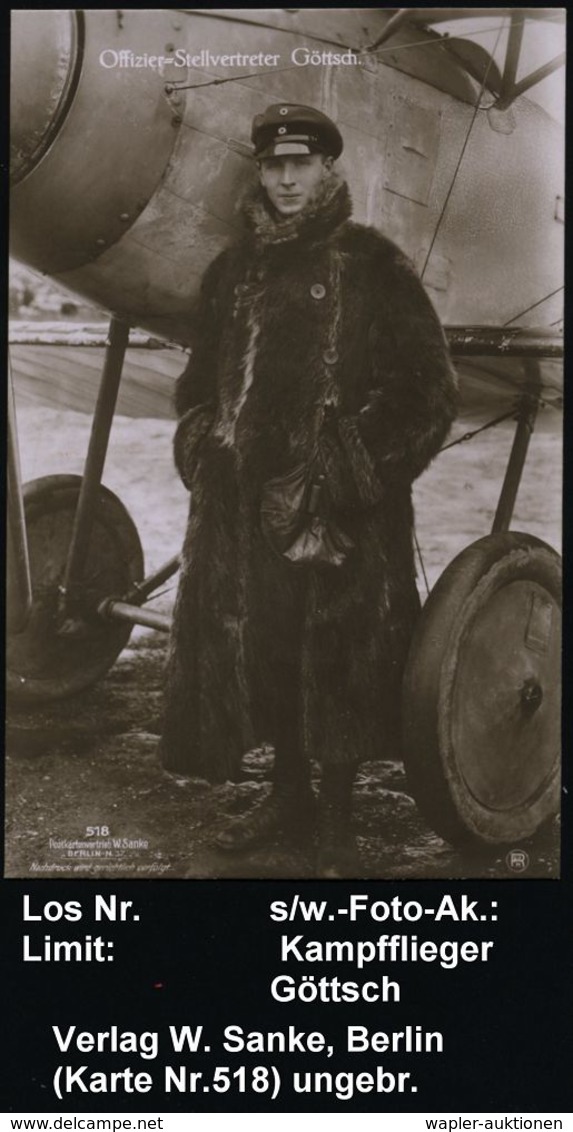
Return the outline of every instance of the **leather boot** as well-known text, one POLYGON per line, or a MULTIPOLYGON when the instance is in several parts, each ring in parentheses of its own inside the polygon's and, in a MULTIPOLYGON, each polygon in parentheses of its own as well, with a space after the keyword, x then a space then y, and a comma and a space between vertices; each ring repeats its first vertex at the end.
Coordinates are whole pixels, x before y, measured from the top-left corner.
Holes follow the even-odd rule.
POLYGON ((304 791, 297 787, 288 786, 283 783, 275 783, 271 794, 249 813, 235 820, 217 835, 214 841, 217 847, 229 852, 240 852, 269 842, 279 835, 294 840, 309 836, 314 828, 315 820, 315 797, 309 784, 304 791))
POLYGON ((310 784, 310 772, 308 763, 298 739, 298 728, 296 722, 289 721, 288 727, 284 726, 276 742, 272 790, 269 796, 249 813, 234 821, 216 837, 215 842, 218 848, 231 852, 239 852, 271 841, 278 836, 285 837, 292 841, 305 840, 313 834, 316 818, 316 800, 310 784))
POLYGON ((355 878, 361 875, 361 864, 356 841, 351 826, 352 790, 357 770, 357 764, 353 763, 323 767, 318 809, 318 839, 317 876, 328 879, 355 878))
POLYGON ((274 739, 275 755, 273 770, 273 788, 269 797, 247 814, 229 824, 216 838, 215 843, 219 848, 231 852, 240 852, 271 841, 280 836, 293 841, 306 840, 314 832, 316 817, 316 803, 310 782, 310 769, 300 732, 300 664, 273 661, 272 666, 274 692, 271 705, 271 733, 274 739))

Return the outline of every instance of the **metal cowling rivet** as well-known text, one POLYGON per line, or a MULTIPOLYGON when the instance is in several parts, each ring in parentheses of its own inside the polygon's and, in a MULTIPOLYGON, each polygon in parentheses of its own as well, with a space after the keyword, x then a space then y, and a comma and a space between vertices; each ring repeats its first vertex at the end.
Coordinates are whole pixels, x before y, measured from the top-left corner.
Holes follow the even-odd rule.
POLYGON ((326 364, 331 365, 335 364, 338 361, 339 357, 338 351, 334 348, 327 348, 323 354, 323 359, 326 364))
POLYGON ((326 293, 326 288, 321 283, 316 283, 311 286, 310 291, 312 297, 317 300, 321 300, 325 297, 326 293))

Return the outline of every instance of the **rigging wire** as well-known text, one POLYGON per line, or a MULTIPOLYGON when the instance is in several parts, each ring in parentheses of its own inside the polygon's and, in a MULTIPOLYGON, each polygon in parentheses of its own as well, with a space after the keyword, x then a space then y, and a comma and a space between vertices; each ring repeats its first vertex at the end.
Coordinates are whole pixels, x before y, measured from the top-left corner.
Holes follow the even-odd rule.
POLYGON ((481 100, 485 90, 488 76, 505 23, 504 21, 499 28, 495 46, 486 69, 476 101, 473 113, 451 182, 438 219, 429 247, 421 273, 422 282, 430 258, 455 185, 462 162, 469 142, 470 136, 480 108, 481 100))
POLYGON ((493 427, 498 424, 510 419, 515 419, 515 406, 511 410, 495 418, 474 430, 466 433, 444 446, 439 450, 439 454, 462 443, 470 440, 475 436, 484 431, 493 427))
MULTIPOLYGON (((507 326, 516 320, 545 302, 557 294, 564 289, 563 284, 551 292, 546 295, 541 299, 531 305, 513 316, 501 325, 507 326)), ((558 319, 557 323, 553 323, 550 325, 555 325, 563 319, 558 319)))
MULTIPOLYGON (((515 405, 511 410, 493 419, 474 430, 466 433, 441 448, 438 454, 445 452, 445 451, 465 442, 469 441, 479 434, 509 419, 515 420, 516 409, 515 405)), ((415 529, 414 531, 414 540, 416 552, 420 565, 425 585, 427 596, 431 595, 423 557, 421 548, 415 529)))
POLYGON ((190 84, 168 83, 165 88, 168 93, 173 92, 173 93, 184 90, 192 90, 210 86, 214 86, 243 81, 252 78, 263 78, 273 75, 279 74, 296 69, 295 65, 283 68, 275 68, 271 71, 261 71, 253 73, 221 78, 217 78, 198 83, 190 84))
MULTIPOLYGON (((385 46, 371 50, 367 47, 359 50, 369 55, 382 55, 386 53, 393 53, 411 48, 437 46, 443 46, 447 44, 451 38, 458 39, 470 39, 491 32, 499 32, 499 23, 490 27, 472 33, 468 32, 462 36, 456 37, 435 33, 435 37, 418 40, 410 43, 385 46)), ((497 41, 494 50, 497 49, 497 41)))
POLYGON ((421 569, 424 581, 427 596, 430 596, 430 588, 421 549, 415 528, 414 530, 414 541, 417 555, 421 569))

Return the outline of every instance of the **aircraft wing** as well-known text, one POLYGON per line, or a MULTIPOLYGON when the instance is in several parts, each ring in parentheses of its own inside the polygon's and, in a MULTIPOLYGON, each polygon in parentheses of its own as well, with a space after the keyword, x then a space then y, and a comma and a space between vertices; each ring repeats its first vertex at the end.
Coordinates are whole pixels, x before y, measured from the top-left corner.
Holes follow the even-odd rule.
MULTIPOLYGON (((465 423, 480 423, 510 411, 522 394, 531 392, 540 397, 542 404, 554 410, 561 408, 563 393, 562 356, 562 335, 557 331, 544 328, 457 327, 445 328, 460 381, 461 416, 465 423)), ((46 403, 88 412, 92 412, 109 328, 104 324, 51 323, 37 324, 15 322, 11 326, 10 340, 12 367, 18 399, 25 403, 46 403)), ((187 362, 184 350, 140 331, 132 330, 119 394, 118 411, 125 416, 173 417, 173 390, 175 381, 187 362)))
POLYGON ((493 8, 479 7, 468 8, 456 7, 454 8, 422 8, 396 9, 389 13, 393 15, 403 11, 407 12, 407 22, 420 25, 428 25, 456 20, 483 18, 488 20, 503 17, 512 18, 517 12, 522 18, 565 22, 565 8, 533 8, 497 7, 493 8))
POLYGON ((560 331, 546 328, 500 327, 447 327, 446 331, 460 383, 460 415, 465 424, 480 425, 489 419, 495 419, 506 414, 510 415, 524 396, 530 395, 539 400, 542 407, 553 411, 561 409, 563 404, 563 340, 560 331))

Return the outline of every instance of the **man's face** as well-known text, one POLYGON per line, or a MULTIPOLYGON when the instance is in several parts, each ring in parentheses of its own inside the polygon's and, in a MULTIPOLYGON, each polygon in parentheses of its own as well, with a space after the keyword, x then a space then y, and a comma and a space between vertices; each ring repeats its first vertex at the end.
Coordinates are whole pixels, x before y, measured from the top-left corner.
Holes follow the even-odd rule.
POLYGON ((271 202, 280 215, 287 217, 297 214, 315 197, 320 186, 332 167, 332 159, 319 154, 310 154, 263 158, 259 164, 259 172, 260 180, 271 202))

